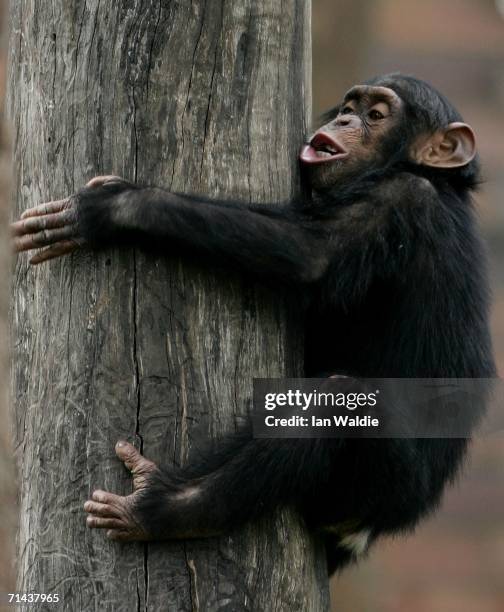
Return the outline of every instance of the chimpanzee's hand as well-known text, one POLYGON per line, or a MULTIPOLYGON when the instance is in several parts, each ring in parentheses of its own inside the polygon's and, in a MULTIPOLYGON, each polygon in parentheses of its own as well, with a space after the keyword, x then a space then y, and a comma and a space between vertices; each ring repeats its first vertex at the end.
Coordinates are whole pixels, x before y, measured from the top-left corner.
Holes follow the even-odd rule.
POLYGON ((84 220, 91 202, 103 207, 100 211, 104 221, 107 216, 107 203, 110 204, 115 195, 129 189, 135 189, 134 185, 117 176, 97 176, 87 183, 86 187, 73 196, 57 201, 53 201, 39 205, 25 211, 19 220, 10 226, 14 237, 14 249, 16 253, 47 247, 36 254, 30 259, 30 263, 35 265, 70 253, 88 244, 89 240, 84 229, 84 220))

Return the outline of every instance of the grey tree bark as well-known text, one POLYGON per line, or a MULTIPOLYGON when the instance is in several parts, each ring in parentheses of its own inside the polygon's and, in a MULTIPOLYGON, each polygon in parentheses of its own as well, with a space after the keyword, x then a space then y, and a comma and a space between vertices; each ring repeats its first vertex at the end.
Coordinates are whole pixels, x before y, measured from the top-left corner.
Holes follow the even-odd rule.
MULTIPOLYGON (((14 590, 13 554, 16 513, 16 501, 13 468, 11 435, 8 408, 8 339, 7 326, 8 290, 9 244, 7 228, 11 168, 8 132, 4 119, 4 102, 6 66, 6 2, 0 0, 0 594, 14 590)), ((0 608, 3 603, 0 596, 0 608)))
MULTIPOLYGON (((113 446, 120 437, 134 439, 147 456, 165 465, 188 462, 209 436, 215 439, 244 420, 251 403, 252 377, 300 374, 301 340, 293 303, 236 275, 134 251, 111 250, 102 254, 86 252, 31 270, 24 255, 16 264, 13 316, 14 346, 13 389, 16 411, 16 448, 20 467, 21 519, 19 542, 19 591, 58 592, 63 610, 278 611, 321 611, 329 608, 324 549, 292 513, 282 513, 218 540, 124 545, 108 542, 101 533, 86 532, 82 503, 97 486, 122 493, 130 492, 130 477, 114 457, 113 446)), ((298 187, 296 152, 306 128, 310 107, 310 3, 306 0, 214 0, 131 0, 115 3, 98 0, 17 0, 11 7, 12 36, 9 81, 9 110, 15 125, 15 188, 18 212, 37 203, 72 193, 95 174, 110 173, 180 191, 264 201, 288 199, 298 187)))

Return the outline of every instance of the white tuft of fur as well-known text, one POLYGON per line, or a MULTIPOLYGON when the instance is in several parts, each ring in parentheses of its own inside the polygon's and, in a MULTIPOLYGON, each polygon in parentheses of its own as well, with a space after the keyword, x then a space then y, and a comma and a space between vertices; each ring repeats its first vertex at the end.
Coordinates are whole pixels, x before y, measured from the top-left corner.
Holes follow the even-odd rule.
POLYGON ((370 530, 363 530, 358 532, 350 533, 342 537, 340 541, 340 545, 346 548, 351 551, 354 556, 359 556, 366 552, 368 546, 370 534, 370 530))
POLYGON ((196 496, 200 493, 200 487, 196 486, 191 486, 177 493, 175 497, 179 500, 188 500, 196 496))

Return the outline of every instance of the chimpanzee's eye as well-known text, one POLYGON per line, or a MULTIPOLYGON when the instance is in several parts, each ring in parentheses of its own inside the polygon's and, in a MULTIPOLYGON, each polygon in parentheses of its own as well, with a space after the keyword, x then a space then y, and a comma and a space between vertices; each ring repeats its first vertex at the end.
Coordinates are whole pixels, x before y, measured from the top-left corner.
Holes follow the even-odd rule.
POLYGON ((372 120, 377 120, 384 119, 384 115, 379 111, 375 109, 373 109, 368 113, 368 117, 372 120))

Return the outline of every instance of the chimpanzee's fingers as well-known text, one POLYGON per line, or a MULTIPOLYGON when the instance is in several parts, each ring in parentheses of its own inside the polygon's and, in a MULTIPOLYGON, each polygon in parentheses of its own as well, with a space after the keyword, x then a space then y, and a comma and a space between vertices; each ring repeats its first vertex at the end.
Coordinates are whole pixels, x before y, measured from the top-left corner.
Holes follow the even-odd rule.
POLYGON ((65 240, 55 244, 48 248, 41 251, 32 257, 29 261, 30 264, 35 265, 42 263, 61 256, 69 254, 78 249, 79 245, 73 240, 65 240))
POLYGON ((56 201, 52 201, 38 205, 27 210, 22 213, 21 218, 22 219, 29 217, 51 214, 59 212, 69 207, 70 203, 70 198, 66 198, 61 200, 56 201))
POLYGON ((67 226, 58 228, 40 231, 36 233, 23 235, 15 238, 14 241, 14 251, 17 253, 42 247, 53 245, 60 241, 69 239, 73 237, 75 233, 75 229, 71 226, 67 226))
POLYGON ((68 209, 61 212, 45 215, 34 216, 23 218, 11 224, 11 231, 15 237, 39 232, 43 230, 59 228, 73 223, 76 214, 71 210, 68 209))
POLYGON ((86 185, 86 187, 97 187, 102 185, 107 182, 117 180, 122 180, 121 177, 114 175, 106 175, 102 176, 97 176, 90 180, 86 185))

